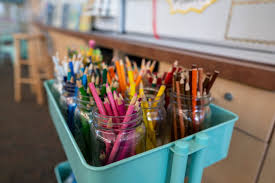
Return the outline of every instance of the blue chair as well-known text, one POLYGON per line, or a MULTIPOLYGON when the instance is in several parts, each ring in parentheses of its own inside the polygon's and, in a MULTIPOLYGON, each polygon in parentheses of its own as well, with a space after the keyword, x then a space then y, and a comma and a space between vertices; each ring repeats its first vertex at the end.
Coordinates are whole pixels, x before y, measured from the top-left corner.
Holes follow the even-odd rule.
MULTIPOLYGON (((0 61, 3 60, 8 57, 12 62, 14 65, 15 53, 14 42, 13 38, 11 34, 4 34, 0 36, 0 61)), ((28 50, 27 45, 27 41, 25 40, 21 40, 20 43, 20 57, 25 60, 28 59, 27 50, 28 50)))

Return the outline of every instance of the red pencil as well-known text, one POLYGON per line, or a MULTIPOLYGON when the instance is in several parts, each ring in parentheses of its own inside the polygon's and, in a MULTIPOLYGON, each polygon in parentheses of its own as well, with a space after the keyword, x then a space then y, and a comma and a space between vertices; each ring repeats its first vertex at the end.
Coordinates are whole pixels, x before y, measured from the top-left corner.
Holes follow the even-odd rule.
POLYGON ((164 84, 167 85, 171 83, 173 75, 173 68, 170 68, 170 69, 165 78, 164 84))
POLYGON ((197 130, 195 118, 196 112, 196 104, 197 92, 197 88, 198 70, 196 69, 192 69, 192 117, 193 125, 196 132, 197 130))

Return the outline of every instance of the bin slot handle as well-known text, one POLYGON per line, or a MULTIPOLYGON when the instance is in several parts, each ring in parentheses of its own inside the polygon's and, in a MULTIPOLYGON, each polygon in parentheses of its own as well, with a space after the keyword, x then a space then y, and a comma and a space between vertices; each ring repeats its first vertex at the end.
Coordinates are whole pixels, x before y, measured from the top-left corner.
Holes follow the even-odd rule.
POLYGON ((188 183, 200 183, 204 167, 204 155, 206 151, 205 150, 207 146, 208 142, 208 137, 205 133, 201 132, 201 133, 196 134, 192 140, 183 140, 175 142, 175 145, 169 149, 173 152, 173 157, 171 169, 170 183, 184 183, 184 182, 186 175, 186 170, 187 166, 188 156, 192 154, 192 158, 191 163, 189 168, 188 166, 189 172, 188 183))

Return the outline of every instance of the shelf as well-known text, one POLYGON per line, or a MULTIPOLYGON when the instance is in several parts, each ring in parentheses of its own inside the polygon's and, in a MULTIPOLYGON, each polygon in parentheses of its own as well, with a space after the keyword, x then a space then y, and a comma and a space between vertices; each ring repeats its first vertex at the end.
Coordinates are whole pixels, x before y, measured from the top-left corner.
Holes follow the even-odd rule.
POLYGON ((188 67, 195 63, 204 68, 206 72, 208 71, 212 72, 215 68, 221 72, 220 77, 238 82, 258 88, 275 91, 275 65, 255 63, 251 61, 222 56, 218 56, 213 54, 191 51, 186 49, 173 47, 148 41, 140 36, 139 40, 137 36, 124 36, 118 33, 91 32, 87 33, 50 26, 35 22, 34 25, 38 26, 42 31, 56 32, 86 40, 93 39, 96 41, 99 46, 122 51, 129 54, 156 60, 163 62, 172 63, 176 60, 178 60, 181 66, 188 67))

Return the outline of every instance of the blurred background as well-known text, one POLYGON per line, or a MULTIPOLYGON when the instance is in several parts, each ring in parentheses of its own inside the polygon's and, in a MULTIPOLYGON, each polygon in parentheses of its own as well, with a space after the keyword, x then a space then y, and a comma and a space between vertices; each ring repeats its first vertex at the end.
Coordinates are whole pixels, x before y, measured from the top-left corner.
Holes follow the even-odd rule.
POLYGON ((126 56, 140 64, 142 58, 158 61, 155 70, 159 72, 165 72, 176 59, 184 67, 189 67, 194 63, 203 67, 208 71, 219 70, 221 74, 212 92, 215 103, 239 115, 239 120, 235 126, 228 156, 225 160, 205 169, 202 182, 213 183, 273 183, 275 179, 275 139, 274 134, 275 106, 275 26, 273 18, 275 17, 275 0, 207 0, 203 1, 147 0, 0 0, 0 121, 1 125, 0 136, 1 149, 0 154, 1 169, 0 182, 6 183, 29 182, 56 182, 54 167, 59 163, 67 159, 49 114, 46 96, 43 86, 43 81, 54 78, 54 70, 51 56, 58 52, 61 58, 67 55, 67 48, 87 47, 90 39, 95 40, 102 53, 104 62, 110 62, 113 57, 122 57, 126 56), (35 44, 31 44, 31 40, 35 40, 35 44))

